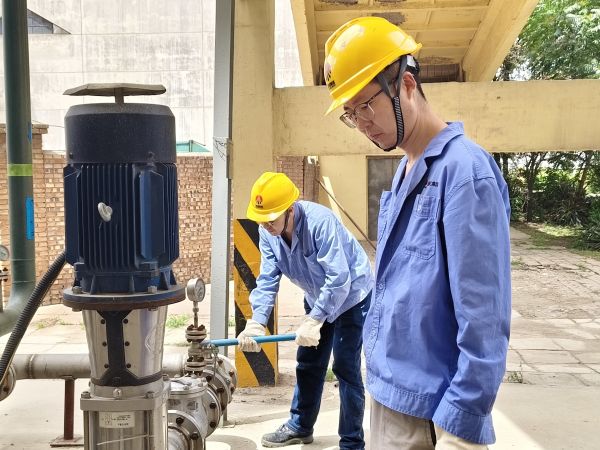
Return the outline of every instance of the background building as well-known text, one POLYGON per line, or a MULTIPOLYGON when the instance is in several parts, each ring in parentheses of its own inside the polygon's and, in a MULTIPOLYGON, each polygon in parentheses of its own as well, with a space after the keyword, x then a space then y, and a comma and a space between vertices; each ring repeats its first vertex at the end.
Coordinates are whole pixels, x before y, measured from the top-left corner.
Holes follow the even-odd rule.
MULTIPOLYGON (((66 89, 89 83, 122 82, 165 85, 167 93, 151 98, 140 97, 132 101, 161 103, 169 106, 175 114, 177 142, 193 140, 212 149, 215 31, 215 0, 180 0, 169 2, 160 0, 28 0, 28 10, 32 115, 33 123, 49 124, 48 133, 44 138, 44 150, 64 150, 64 115, 71 105, 86 102, 101 102, 107 99, 90 97, 74 98, 62 95, 66 89)), ((301 85, 302 80, 290 4, 289 0, 276 0, 275 54, 277 87, 301 85)), ((0 105, 0 122, 5 122, 4 101, 0 105)), ((0 96, 4 97, 4 81, 0 85, 0 96)))

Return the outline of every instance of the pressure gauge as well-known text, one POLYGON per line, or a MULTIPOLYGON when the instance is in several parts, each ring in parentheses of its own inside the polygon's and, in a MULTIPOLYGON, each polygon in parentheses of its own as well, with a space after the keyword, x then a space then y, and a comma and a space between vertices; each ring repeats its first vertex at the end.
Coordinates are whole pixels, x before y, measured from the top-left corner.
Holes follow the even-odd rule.
POLYGON ((194 302, 200 302, 204 299, 205 295, 205 285, 204 281, 200 278, 195 278, 188 281, 186 288, 186 292, 188 299, 194 302))
POLYGON ((2 245, 0 245, 0 261, 8 261, 10 256, 8 248, 2 245))

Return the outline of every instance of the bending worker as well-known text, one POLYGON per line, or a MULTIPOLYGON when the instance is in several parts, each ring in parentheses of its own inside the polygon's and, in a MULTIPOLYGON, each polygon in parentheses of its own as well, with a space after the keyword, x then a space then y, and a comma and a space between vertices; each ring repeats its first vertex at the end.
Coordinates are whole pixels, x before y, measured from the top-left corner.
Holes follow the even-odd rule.
POLYGON ((365 449, 362 424, 365 402, 361 368, 362 334, 364 319, 369 308, 373 279, 369 259, 359 243, 332 212, 324 206, 306 201, 298 201, 299 190, 285 174, 266 172, 254 183, 246 216, 259 224, 261 265, 256 287, 250 294, 253 316, 238 337, 241 351, 260 352, 260 347, 252 337, 265 335, 265 326, 273 309, 282 273, 304 291, 304 307, 306 314, 296 332, 297 353, 296 384, 288 421, 274 432, 262 436, 262 446, 273 447, 313 442, 313 427, 317 419, 328 364, 333 350, 333 371, 339 382, 340 401, 339 432, 341 449, 365 449))
POLYGON ((403 149, 405 154, 398 167, 390 191, 384 191, 380 201, 375 290, 363 333, 367 370, 367 389, 371 395, 371 448, 379 450, 482 449, 495 441, 491 412, 505 369, 510 326, 511 302, 509 227, 510 207, 507 186, 492 157, 478 145, 466 137, 461 122, 446 123, 432 111, 421 88, 418 63, 413 55, 422 47, 412 37, 383 18, 365 17, 348 21, 327 40, 325 47, 324 76, 333 101, 327 113, 343 106, 341 119, 344 124, 359 131, 383 151, 403 149))

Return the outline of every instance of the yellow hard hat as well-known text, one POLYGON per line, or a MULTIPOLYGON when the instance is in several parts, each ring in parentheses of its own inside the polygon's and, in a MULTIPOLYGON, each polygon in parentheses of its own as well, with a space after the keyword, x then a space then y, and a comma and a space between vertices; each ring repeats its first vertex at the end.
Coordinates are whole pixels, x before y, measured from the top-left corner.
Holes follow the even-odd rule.
POLYGON ((252 188, 250 200, 247 210, 247 217, 256 222, 266 222, 273 221, 287 210, 299 197, 299 190, 291 180, 283 173, 269 172, 265 172, 257 179, 252 188))
POLYGON ((325 45, 325 51, 324 74, 326 83, 333 101, 325 114, 328 114, 351 99, 384 69, 403 55, 415 53, 421 48, 421 44, 416 43, 414 39, 400 28, 381 17, 361 17, 347 22, 331 35, 325 45))

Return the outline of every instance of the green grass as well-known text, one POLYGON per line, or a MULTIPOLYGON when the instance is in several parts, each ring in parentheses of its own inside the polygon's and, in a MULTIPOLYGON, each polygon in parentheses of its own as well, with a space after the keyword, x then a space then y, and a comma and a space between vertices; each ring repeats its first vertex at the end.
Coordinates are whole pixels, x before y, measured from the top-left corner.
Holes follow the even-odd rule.
POLYGON ((580 230, 579 228, 546 224, 512 222, 510 226, 531 236, 531 243, 540 249, 551 249, 558 246, 563 247, 578 255, 595 259, 600 261, 600 251, 588 250, 583 250, 577 247, 577 236, 580 230))
POLYGON ((572 248, 575 244, 577 236, 578 230, 577 228, 545 224, 523 223, 515 222, 510 225, 518 230, 528 234, 532 239, 531 241, 533 245, 540 247, 562 246, 568 248, 572 248))
POLYGON ((192 315, 188 314, 180 314, 178 315, 168 315, 166 322, 166 327, 171 329, 180 328, 189 324, 190 320, 191 322, 192 315))
POLYGON ((523 269, 527 267, 525 263, 523 262, 521 258, 519 258, 511 260, 511 267, 515 269, 523 269))
POLYGON ((77 325, 84 329, 83 323, 79 322, 80 323, 73 323, 65 321, 62 317, 49 317, 41 320, 35 323, 35 326, 38 330, 47 328, 58 325, 77 325))
POLYGON ((509 383, 514 383, 523 384, 523 375, 521 371, 511 371, 507 373, 506 382, 509 383))
POLYGON ((331 368, 328 368, 327 371, 325 379, 326 382, 332 382, 337 381, 337 379, 331 368))

